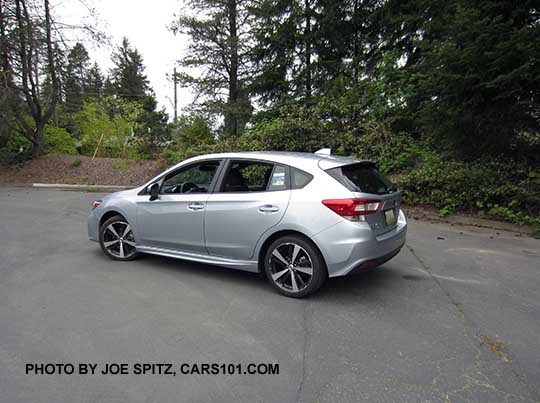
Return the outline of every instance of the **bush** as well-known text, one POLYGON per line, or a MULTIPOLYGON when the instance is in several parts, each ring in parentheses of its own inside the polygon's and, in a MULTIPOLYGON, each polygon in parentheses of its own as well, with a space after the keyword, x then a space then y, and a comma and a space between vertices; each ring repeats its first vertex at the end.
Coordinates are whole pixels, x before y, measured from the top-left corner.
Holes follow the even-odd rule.
MULTIPOLYGON (((471 211, 489 207, 498 206, 500 211, 509 212, 503 208, 519 211, 532 217, 540 215, 540 182, 525 164, 510 161, 494 160, 479 160, 468 163, 461 161, 444 159, 441 155, 433 153, 415 168, 403 174, 396 177, 395 181, 402 191, 405 203, 416 205, 430 205, 440 209, 446 214, 461 210, 471 211)), ((504 216, 492 209, 493 215, 504 216)), ((506 214, 505 218, 510 219, 512 215, 506 214)))
POLYGON ((144 140, 133 135, 138 127, 137 120, 141 112, 140 105, 120 99, 108 97, 98 100, 93 100, 84 102, 82 110, 77 113, 74 120, 82 133, 82 155, 93 155, 99 143, 97 156, 104 157, 137 159, 141 157, 139 143, 144 140), (114 110, 114 114, 109 113, 114 110))
POLYGON ((20 163, 25 161, 31 159, 32 155, 32 147, 30 141, 25 138, 25 137, 18 133, 13 133, 15 134, 11 135, 2 148, 0 148, 0 165, 8 166, 20 163))
POLYGON ((47 125, 45 129, 45 141, 44 154, 78 154, 76 143, 74 139, 71 135, 66 129, 47 125))
POLYGON ((13 151, 3 147, 0 151, 0 165, 5 166, 9 166, 21 163, 28 160, 32 158, 32 153, 27 150, 21 152, 17 151, 13 151))
POLYGON ((376 162, 379 170, 384 173, 402 172, 415 166, 428 158, 433 153, 429 149, 428 145, 419 140, 415 140, 410 134, 404 132, 394 133, 383 127, 375 127, 365 132, 355 140, 352 154, 361 159, 368 159, 376 162))

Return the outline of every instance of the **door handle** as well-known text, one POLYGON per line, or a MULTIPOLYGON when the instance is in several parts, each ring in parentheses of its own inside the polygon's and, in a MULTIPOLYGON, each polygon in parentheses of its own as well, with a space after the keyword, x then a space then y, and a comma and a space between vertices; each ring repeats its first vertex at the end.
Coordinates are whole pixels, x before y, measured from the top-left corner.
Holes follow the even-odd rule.
POLYGON ((204 204, 199 202, 195 202, 188 204, 188 209, 194 211, 200 210, 204 209, 204 204))
POLYGON ((263 213, 270 213, 277 212, 279 211, 279 207, 274 205, 261 205, 263 206, 259 206, 259 211, 263 213))

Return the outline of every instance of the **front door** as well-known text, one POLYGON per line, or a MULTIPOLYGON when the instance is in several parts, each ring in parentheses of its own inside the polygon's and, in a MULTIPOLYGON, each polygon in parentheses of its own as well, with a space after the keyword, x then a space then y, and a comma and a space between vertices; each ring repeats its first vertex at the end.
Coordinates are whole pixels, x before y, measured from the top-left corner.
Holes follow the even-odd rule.
POLYGON ((161 183, 159 198, 150 202, 149 196, 139 196, 137 211, 138 236, 140 245, 178 251, 207 254, 204 242, 204 214, 208 198, 220 164, 221 160, 211 160, 191 164, 173 172, 164 177, 161 183))
POLYGON ((287 176, 288 168, 283 166, 261 161, 245 160, 231 160, 229 164, 219 189, 208 198, 205 216, 205 232, 206 246, 210 254, 237 259, 248 260, 252 258, 256 243, 263 233, 280 222, 288 206, 290 195, 287 176))

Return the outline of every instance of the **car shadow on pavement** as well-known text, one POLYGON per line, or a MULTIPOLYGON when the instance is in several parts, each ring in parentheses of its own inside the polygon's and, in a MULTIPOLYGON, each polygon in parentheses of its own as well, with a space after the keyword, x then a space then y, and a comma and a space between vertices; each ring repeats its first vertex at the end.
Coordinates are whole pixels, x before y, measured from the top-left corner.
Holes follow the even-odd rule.
MULTIPOLYGON (((226 287, 230 285, 254 288, 258 291, 279 295, 268 282, 263 273, 256 273, 172 258, 147 254, 142 254, 138 259, 127 263, 136 265, 142 270, 154 270, 158 272, 166 272, 176 277, 181 281, 185 279, 205 279, 220 283, 220 287, 226 287)), ((365 272, 361 272, 342 277, 329 278, 318 292, 306 299, 316 301, 328 301, 337 300, 341 302, 351 299, 358 300, 371 299, 382 294, 387 289, 389 285, 407 281, 395 265, 389 264, 365 272)), ((97 248, 95 254, 97 258, 109 261, 97 248)), ((127 264, 122 262, 113 262, 121 265, 127 264)))
POLYGON ((327 281, 319 292, 313 296, 313 300, 322 301, 328 301, 337 300, 341 302, 350 300, 361 301, 365 300, 371 301, 387 293, 390 286, 395 287, 399 287, 399 283, 406 282, 402 275, 400 270, 394 265, 386 265, 364 272, 360 272, 346 276, 331 278, 327 281))
POLYGON ((264 288, 265 284, 265 277, 261 274, 212 265, 171 258, 156 255, 144 254, 135 261, 143 263, 147 269, 156 269, 154 270, 173 272, 180 276, 199 276, 202 278, 210 278, 215 281, 226 283, 231 282, 264 288))

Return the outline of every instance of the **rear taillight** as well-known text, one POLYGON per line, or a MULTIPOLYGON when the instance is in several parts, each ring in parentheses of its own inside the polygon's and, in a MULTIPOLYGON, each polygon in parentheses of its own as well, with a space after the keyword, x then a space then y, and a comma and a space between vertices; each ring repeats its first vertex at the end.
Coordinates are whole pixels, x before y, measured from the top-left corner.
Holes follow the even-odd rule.
POLYGON ((379 209, 382 203, 380 200, 362 199, 330 199, 321 201, 324 205, 339 215, 350 220, 357 221, 365 221, 365 215, 376 213, 379 209))

